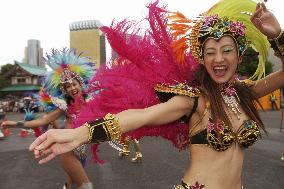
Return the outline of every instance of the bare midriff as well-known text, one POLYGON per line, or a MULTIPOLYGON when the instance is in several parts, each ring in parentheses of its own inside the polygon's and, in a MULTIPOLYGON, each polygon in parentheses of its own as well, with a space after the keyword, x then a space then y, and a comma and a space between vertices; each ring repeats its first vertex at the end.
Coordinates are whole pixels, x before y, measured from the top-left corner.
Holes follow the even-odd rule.
POLYGON ((243 151, 238 144, 233 145, 227 150, 222 152, 216 151, 208 146, 200 144, 195 145, 191 145, 189 155, 190 153, 190 162, 183 178, 184 182, 191 186, 197 182, 200 184, 204 184, 206 189, 241 189, 241 178, 243 163, 244 156, 243 151))

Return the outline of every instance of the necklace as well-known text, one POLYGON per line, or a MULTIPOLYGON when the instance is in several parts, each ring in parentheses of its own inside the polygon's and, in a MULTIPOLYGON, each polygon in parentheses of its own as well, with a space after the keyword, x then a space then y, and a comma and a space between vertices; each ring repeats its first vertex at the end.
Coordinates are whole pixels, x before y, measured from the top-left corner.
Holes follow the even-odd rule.
POLYGON ((240 116, 241 112, 239 108, 239 101, 240 101, 235 89, 232 84, 233 83, 229 83, 224 85, 221 87, 221 95, 225 103, 232 111, 237 117, 238 120, 240 120, 240 116))

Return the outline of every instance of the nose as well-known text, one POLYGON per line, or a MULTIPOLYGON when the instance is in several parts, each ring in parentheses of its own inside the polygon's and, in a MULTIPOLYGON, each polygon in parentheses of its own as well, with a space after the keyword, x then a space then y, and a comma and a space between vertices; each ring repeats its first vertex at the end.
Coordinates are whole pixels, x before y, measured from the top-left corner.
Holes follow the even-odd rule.
POLYGON ((224 60, 224 58, 221 52, 216 52, 216 55, 214 61, 217 63, 223 62, 224 60))
POLYGON ((71 90, 74 90, 75 88, 75 86, 71 85, 71 90))

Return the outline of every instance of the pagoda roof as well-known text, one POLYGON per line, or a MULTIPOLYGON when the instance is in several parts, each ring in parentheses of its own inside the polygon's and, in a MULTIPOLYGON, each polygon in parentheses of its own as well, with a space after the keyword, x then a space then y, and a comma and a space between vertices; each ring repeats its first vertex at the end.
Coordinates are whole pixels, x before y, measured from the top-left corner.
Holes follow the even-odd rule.
POLYGON ((32 65, 24 63, 22 63, 15 61, 15 64, 19 66, 24 70, 33 75, 42 76, 46 75, 47 69, 42 67, 32 65))
POLYGON ((1 89, 0 90, 2 92, 8 92, 23 91, 39 91, 41 87, 42 86, 34 85, 10 85, 12 86, 5 87, 1 89))

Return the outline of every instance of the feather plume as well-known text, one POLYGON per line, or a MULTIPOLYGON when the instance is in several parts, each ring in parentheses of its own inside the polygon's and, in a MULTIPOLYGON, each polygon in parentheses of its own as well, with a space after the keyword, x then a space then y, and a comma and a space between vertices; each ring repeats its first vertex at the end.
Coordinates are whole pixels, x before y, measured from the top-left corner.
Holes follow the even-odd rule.
MULTIPOLYGON (((63 98, 62 96, 62 92, 60 88, 60 79, 62 72, 63 74, 64 69, 67 69, 76 73, 82 78, 84 83, 82 84, 87 84, 89 79, 91 78, 95 71, 94 63, 90 62, 89 58, 84 57, 80 57, 81 55, 82 54, 77 54, 75 49, 71 49, 63 48, 61 51, 53 49, 51 53, 46 55, 46 58, 44 58, 44 62, 52 69, 52 71, 48 73, 48 74, 45 81, 45 89, 48 94, 56 97, 60 97, 63 98)), ((84 85, 83 88, 86 89, 87 85, 84 85)))
POLYGON ((204 14, 207 15, 212 15, 217 14, 221 17, 225 16, 229 18, 231 20, 240 21, 244 23, 246 27, 246 36, 247 38, 251 43, 252 48, 258 52, 259 52, 259 63, 256 71, 252 77, 250 78, 253 79, 259 79, 264 76, 265 76, 265 62, 267 58, 268 51, 270 46, 266 36, 261 33, 252 23, 250 19, 250 15, 242 13, 247 12, 251 13, 255 11, 256 6, 256 2, 255 2, 251 0, 222 0, 217 3, 204 14))
MULTIPOLYGON (((77 127, 88 121, 102 117, 107 113, 117 113, 127 109, 142 109, 160 103, 159 99, 155 93, 154 88, 158 83, 163 83, 174 84, 178 82, 190 82, 193 78, 194 71, 198 65, 190 55, 183 56, 183 67, 176 58, 172 44, 174 39, 167 27, 168 20, 167 16, 169 12, 162 6, 158 6, 158 1, 148 5, 149 10, 149 14, 146 19, 150 27, 144 35, 138 35, 140 29, 136 23, 125 20, 117 23, 112 23, 111 27, 102 27, 101 30, 106 33, 107 38, 111 46, 118 53, 118 58, 111 63, 111 68, 106 66, 101 66, 90 82, 93 90, 100 90, 100 92, 94 96, 92 100, 84 104, 81 111, 74 123, 74 127, 77 127)), ((133 138, 141 138, 145 136, 160 136, 169 140, 179 149, 183 149, 187 147, 186 142, 188 138, 188 125, 184 123, 175 122, 167 125, 160 126, 144 127, 134 131, 124 134, 133 138)))

